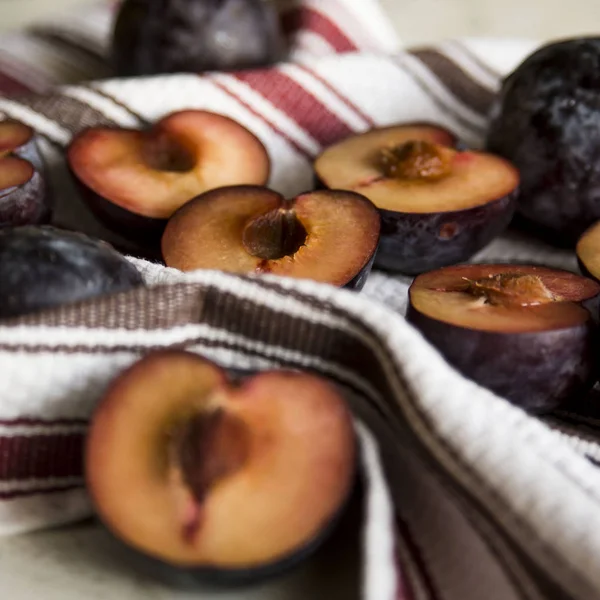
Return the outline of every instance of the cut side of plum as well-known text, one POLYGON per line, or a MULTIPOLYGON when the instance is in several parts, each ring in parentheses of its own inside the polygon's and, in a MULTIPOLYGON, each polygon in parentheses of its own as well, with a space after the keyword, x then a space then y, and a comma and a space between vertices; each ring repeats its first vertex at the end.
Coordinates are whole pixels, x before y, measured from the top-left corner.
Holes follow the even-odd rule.
POLYGON ((267 188, 258 186, 233 186, 208 192, 182 207, 169 221, 162 239, 162 254, 167 266, 186 271, 201 269, 214 269, 236 273, 267 273, 284 276, 311 279, 339 286, 361 288, 369 272, 378 246, 380 227, 380 218, 377 210, 366 198, 354 193, 327 190, 307 193, 288 200, 278 193, 267 188))
POLYGON ((452 148, 456 145, 457 139, 451 132, 439 126, 423 123, 425 124, 409 124, 378 128, 345 139, 329 147, 316 159, 315 170, 318 177, 325 186, 330 188, 343 189, 347 186, 366 186, 373 181, 379 181, 384 176, 383 167, 387 153, 408 143, 423 142, 431 145, 452 148))
POLYGON ((0 159, 0 194, 7 194, 11 188, 25 185, 32 179, 35 173, 33 165, 27 161, 11 156, 0 159))
POLYGON ((43 176, 44 166, 35 139, 35 132, 28 126, 17 121, 5 120, 0 123, 0 227, 45 223, 49 220, 51 210, 48 191, 43 176))
POLYGON ((99 517, 117 538, 141 554, 177 569, 194 569, 201 578, 203 570, 251 574, 303 556, 307 548, 315 545, 342 511, 353 489, 356 467, 356 445, 351 416, 336 388, 317 376, 294 372, 266 372, 234 385, 219 367, 195 354, 182 351, 158 351, 147 356, 116 378, 94 413, 86 449, 86 480, 99 517))
POLYGON ((0 155, 11 153, 29 143, 34 138, 34 132, 29 126, 17 121, 7 120, 0 123, 0 155))
POLYGON ((356 191, 367 197, 381 210, 383 223, 381 247, 375 264, 383 268, 413 274, 467 260, 506 228, 514 213, 513 195, 519 184, 519 172, 507 161, 494 155, 473 151, 460 151, 451 146, 451 136, 436 128, 401 125, 354 136, 329 148, 316 160, 315 169, 319 181, 328 188, 356 191))
POLYGON ((444 268, 417 276, 409 291, 409 306, 407 317, 445 357, 451 364, 466 376, 526 409, 536 412, 551 410, 590 389, 598 378, 597 325, 600 296, 600 285, 592 280, 566 271, 535 266, 499 264, 495 265, 463 265, 444 268))
POLYGON ((576 247, 576 252, 580 268, 584 274, 591 277, 597 281, 600 281, 600 221, 585 231, 578 241, 576 247))
POLYGON ((269 176, 270 164, 268 155, 260 140, 240 124, 222 115, 200 110, 186 110, 166 116, 146 131, 101 127, 87 129, 74 138, 68 149, 68 162, 74 175, 84 190, 84 196, 92 209, 115 230, 135 233, 135 226, 159 229, 176 210, 197 195, 209 190, 223 186, 241 184, 265 184, 269 176))

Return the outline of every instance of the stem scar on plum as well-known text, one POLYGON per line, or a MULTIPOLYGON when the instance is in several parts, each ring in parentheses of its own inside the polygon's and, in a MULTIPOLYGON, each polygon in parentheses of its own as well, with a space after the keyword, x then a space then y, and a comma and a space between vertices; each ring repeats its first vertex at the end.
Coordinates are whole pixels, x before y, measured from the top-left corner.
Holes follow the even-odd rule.
POLYGON ((425 141, 409 141, 402 144, 381 149, 377 157, 378 166, 387 177, 392 178, 420 181, 429 181, 442 179, 451 173, 451 161, 448 153, 438 145, 425 141))
POLYGON ((242 237, 244 247, 248 253, 262 260, 264 270, 268 270, 268 261, 277 260, 286 257, 293 257, 306 243, 308 233, 291 206, 287 203, 285 205, 253 218, 248 221, 243 230, 242 237))
POLYGON ((222 481, 242 469, 249 457, 249 431, 242 420, 217 406, 202 410, 182 420, 170 433, 168 443, 168 463, 169 477, 176 491, 181 499, 179 516, 182 522, 182 538, 188 545, 193 543, 201 527, 202 517, 202 505, 211 490, 222 481))
POLYGON ((539 276, 527 274, 512 273, 508 272, 475 279, 463 278, 464 284, 452 289, 448 288, 440 291, 449 291, 466 293, 480 301, 482 305, 490 305, 508 308, 535 306, 555 302, 559 302, 564 299, 550 291, 539 276))

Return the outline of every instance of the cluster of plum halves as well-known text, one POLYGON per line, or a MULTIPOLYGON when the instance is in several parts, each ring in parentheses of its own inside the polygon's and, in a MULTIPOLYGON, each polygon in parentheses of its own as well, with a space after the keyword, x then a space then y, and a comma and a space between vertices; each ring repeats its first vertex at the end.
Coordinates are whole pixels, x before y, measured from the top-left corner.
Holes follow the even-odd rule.
MULTIPOLYGON (((314 162, 315 188, 290 199, 268 188, 271 161, 263 144, 245 127, 222 115, 190 109, 168 115, 145 130, 94 127, 77 134, 66 151, 68 166, 89 208, 111 230, 137 242, 141 255, 182 271, 202 269, 296 277, 360 291, 373 267, 415 277, 409 291, 408 319, 461 373, 532 413, 548 412, 583 396, 598 380, 600 283, 600 40, 577 39, 546 45, 527 58, 504 82, 495 104, 484 150, 465 149, 450 131, 431 123, 402 123, 357 134, 326 149, 314 162), (468 260, 510 226, 576 252, 582 274, 531 264, 469 264, 468 260)), ((354 488, 356 448, 351 416, 343 398, 328 382, 307 373, 268 372, 233 383, 217 365, 183 350, 150 353, 114 381, 98 406, 86 446, 87 485, 101 517, 115 535, 151 563, 153 572, 164 568, 236 581, 277 573, 312 550, 339 517, 354 488), (127 501, 113 490, 127 488, 127 501)), ((0 122, 0 319, 142 286, 141 276, 116 248, 80 233, 49 226, 53 203, 33 130, 20 122, 0 122)))

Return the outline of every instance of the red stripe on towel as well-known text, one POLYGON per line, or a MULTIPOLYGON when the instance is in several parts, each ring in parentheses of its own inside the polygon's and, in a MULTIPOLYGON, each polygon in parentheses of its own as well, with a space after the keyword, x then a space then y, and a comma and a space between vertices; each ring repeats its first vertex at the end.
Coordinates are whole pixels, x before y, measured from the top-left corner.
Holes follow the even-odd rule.
POLYGON ((327 146, 347 137, 353 133, 351 128, 326 106, 297 82, 277 69, 264 69, 254 71, 240 72, 234 75, 238 80, 248 85, 256 92, 260 94, 276 108, 283 112, 322 146, 327 146))
POLYGON ((358 50, 357 45, 330 19, 322 13, 309 7, 299 7, 290 11, 283 15, 282 20, 283 28, 288 35, 304 32, 312 32, 321 36, 338 52, 350 52, 358 50))

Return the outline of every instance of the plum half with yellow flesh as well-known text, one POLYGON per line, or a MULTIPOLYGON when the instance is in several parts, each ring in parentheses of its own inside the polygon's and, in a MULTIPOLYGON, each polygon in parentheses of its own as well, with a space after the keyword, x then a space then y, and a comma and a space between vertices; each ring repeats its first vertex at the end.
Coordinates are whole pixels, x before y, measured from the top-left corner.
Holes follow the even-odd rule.
POLYGON ((458 371, 476 382, 531 412, 549 411, 590 389, 598 378, 598 313, 600 285, 592 280, 566 271, 534 266, 496 264, 492 265, 464 265, 447 267, 417 276, 409 291, 409 305, 407 317, 458 371))
POLYGON ((183 351, 169 350, 150 353, 116 378, 94 413, 87 442, 85 463, 87 486, 100 519, 118 540, 140 558, 200 580, 243 581, 274 575, 303 558, 323 541, 341 514, 353 490, 356 472, 356 442, 351 415, 342 396, 329 382, 313 374, 287 371, 267 371, 233 384, 222 369, 198 355, 183 351))
POLYGON ((597 281, 600 281, 600 221, 587 229, 579 239, 576 246, 576 253, 581 271, 586 276, 591 277, 597 281))
POLYGON ((51 213, 49 191, 45 181, 43 161, 36 141, 35 132, 28 126, 18 121, 6 120, 0 122, 0 227, 41 224, 49 221, 51 213))
POLYGON ((519 174, 513 166, 502 158, 476 151, 460 151, 452 147, 455 138, 443 129, 427 125, 401 125, 371 131, 351 137, 330 147, 316 159, 315 169, 318 180, 327 188, 355 191, 367 197, 380 209, 382 217, 382 238, 375 264, 381 268, 411 275, 467 260, 503 231, 512 219, 515 210, 514 195, 519 183, 519 174))
POLYGON ((88 128, 75 137, 68 149, 68 161, 71 170, 82 189, 84 198, 95 213, 113 230, 133 237, 155 236, 159 238, 169 217, 181 206, 194 197, 208 190, 228 185, 266 183, 270 173, 270 159, 261 141, 240 124, 225 116, 201 110, 185 110, 168 115, 146 130, 100 127, 88 128))
POLYGON ((162 253, 166 265, 180 270, 213 269, 236 273, 258 273, 310 279, 338 286, 361 289, 371 269, 378 245, 380 230, 380 215, 371 202, 359 194, 349 192, 325 190, 302 194, 292 199, 287 199, 277 192, 261 186, 233 186, 207 192, 180 208, 169 221, 162 239, 162 253))

